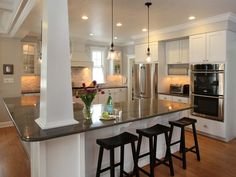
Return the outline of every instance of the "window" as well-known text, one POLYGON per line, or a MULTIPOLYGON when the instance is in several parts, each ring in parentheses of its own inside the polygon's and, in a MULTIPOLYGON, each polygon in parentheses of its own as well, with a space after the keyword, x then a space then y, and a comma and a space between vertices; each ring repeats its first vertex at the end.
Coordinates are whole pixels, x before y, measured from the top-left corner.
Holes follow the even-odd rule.
POLYGON ((92 79, 97 81, 97 83, 105 83, 104 78, 105 73, 104 68, 104 50, 100 49, 92 49, 91 52, 93 64, 93 70, 92 79))

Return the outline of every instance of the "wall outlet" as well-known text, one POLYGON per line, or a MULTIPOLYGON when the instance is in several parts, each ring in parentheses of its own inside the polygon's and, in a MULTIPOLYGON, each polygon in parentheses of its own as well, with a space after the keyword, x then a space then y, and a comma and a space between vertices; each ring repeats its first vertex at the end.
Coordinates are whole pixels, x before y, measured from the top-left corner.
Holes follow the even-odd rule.
POLYGON ((14 78, 4 78, 3 81, 5 83, 14 83, 14 78))

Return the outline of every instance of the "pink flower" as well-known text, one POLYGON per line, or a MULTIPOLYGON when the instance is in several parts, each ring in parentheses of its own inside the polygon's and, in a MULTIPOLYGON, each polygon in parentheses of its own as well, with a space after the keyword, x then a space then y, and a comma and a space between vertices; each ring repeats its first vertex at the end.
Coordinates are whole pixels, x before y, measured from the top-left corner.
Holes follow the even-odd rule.
POLYGON ((101 91, 101 94, 105 94, 105 92, 103 91, 101 91))

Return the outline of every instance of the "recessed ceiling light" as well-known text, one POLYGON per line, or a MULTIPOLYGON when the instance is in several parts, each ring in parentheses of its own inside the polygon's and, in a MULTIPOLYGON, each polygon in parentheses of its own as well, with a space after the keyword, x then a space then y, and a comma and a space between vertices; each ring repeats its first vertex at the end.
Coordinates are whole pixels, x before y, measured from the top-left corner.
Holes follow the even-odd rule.
POLYGON ((91 33, 88 35, 93 36, 94 36, 94 33, 91 33))
POLYGON ((195 20, 197 18, 194 16, 189 16, 188 19, 191 20, 195 20))
POLYGON ((121 21, 120 23, 119 21, 116 25, 117 27, 121 27, 122 25, 121 21))
POLYGON ((114 38, 115 40, 119 38, 115 36, 114 38))
POLYGON ((88 16, 84 15, 81 17, 83 20, 87 20, 88 18, 88 16))
POLYGON ((147 32, 147 29, 145 28, 142 29, 143 32, 147 32))

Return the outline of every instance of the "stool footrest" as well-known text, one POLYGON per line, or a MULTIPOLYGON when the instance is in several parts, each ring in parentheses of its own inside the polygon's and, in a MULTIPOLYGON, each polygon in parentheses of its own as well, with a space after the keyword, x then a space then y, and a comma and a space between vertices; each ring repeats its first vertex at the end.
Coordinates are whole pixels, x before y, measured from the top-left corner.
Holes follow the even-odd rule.
POLYGON ((171 154, 172 156, 180 160, 182 160, 182 158, 174 154, 171 154))
MULTIPOLYGON (((108 169, 109 171, 111 167, 107 167, 105 168, 100 170, 101 173, 107 171, 108 169)), ((119 166, 121 163, 120 162, 113 165, 116 167, 119 166)))
POLYGON ((177 144, 181 142, 181 140, 174 142, 169 145, 171 146, 177 144))
POLYGON ((150 155, 150 152, 146 152, 148 153, 145 153, 141 155, 139 155, 138 159, 141 158, 146 157, 144 156, 150 155))
POLYGON ((150 176, 150 173, 149 173, 143 169, 139 167, 138 168, 138 169, 148 176, 150 176))
POLYGON ((156 164, 153 166, 158 166, 162 164, 163 164, 169 167, 169 163, 167 163, 165 162, 169 160, 167 159, 160 159, 156 158, 155 160, 159 162, 155 163, 156 164))
POLYGON ((190 151, 195 153, 197 152, 192 150, 196 148, 196 146, 192 146, 194 147, 186 148, 185 152, 186 150, 186 152, 190 151))

